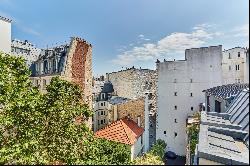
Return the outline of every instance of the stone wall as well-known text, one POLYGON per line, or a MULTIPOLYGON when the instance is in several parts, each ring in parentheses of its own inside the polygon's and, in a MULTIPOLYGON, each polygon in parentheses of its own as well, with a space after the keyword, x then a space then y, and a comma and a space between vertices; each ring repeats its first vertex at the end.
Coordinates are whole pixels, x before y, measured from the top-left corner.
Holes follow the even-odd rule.
POLYGON ((144 107, 145 107, 144 103, 144 98, 142 97, 140 98, 135 100, 131 100, 125 103, 117 105, 117 109, 118 119, 121 119, 127 117, 129 114, 130 119, 137 123, 138 117, 140 117, 140 127, 144 127, 143 128, 145 127, 144 121, 145 123, 144 107))
POLYGON ((146 96, 145 95, 145 93, 148 93, 150 97, 149 98, 150 112, 155 114, 156 110, 156 81, 155 83, 156 77, 156 72, 155 70, 143 69, 137 69, 133 67, 129 69, 116 72, 108 73, 106 75, 106 79, 112 83, 114 88, 114 93, 118 96, 127 98, 131 99, 135 99, 146 96))

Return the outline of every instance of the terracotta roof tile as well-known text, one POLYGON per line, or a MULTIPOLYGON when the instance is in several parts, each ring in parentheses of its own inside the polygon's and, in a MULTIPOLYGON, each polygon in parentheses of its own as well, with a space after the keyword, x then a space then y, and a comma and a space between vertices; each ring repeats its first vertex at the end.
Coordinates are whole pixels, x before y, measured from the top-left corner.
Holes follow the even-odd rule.
POLYGON ((127 119, 124 118, 124 119, 119 120, 98 131, 95 133, 95 137, 100 138, 104 138, 108 140, 126 144, 129 145, 133 145, 139 137, 143 134, 144 130, 144 129, 138 126, 134 121, 127 119))

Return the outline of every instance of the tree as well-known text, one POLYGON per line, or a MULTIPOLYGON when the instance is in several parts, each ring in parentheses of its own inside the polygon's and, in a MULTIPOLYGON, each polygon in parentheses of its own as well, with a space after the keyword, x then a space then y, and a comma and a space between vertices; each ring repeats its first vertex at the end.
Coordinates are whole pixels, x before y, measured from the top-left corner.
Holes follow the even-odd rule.
POLYGON ((165 150, 165 149, 167 145, 164 140, 158 139, 149 152, 140 157, 136 158, 134 162, 136 166, 137 165, 164 165, 163 158, 164 160, 165 150))
POLYGON ((52 78, 50 85, 47 85, 47 94, 41 94, 37 88, 33 87, 29 78, 30 72, 26 66, 24 59, 15 57, 0 53, 0 143, 0 164, 118 164, 129 163, 130 159, 130 152, 127 146, 121 144, 100 139, 95 139, 92 131, 89 130, 84 123, 87 118, 91 116, 91 112, 83 101, 81 89, 76 85, 56 77, 52 78))

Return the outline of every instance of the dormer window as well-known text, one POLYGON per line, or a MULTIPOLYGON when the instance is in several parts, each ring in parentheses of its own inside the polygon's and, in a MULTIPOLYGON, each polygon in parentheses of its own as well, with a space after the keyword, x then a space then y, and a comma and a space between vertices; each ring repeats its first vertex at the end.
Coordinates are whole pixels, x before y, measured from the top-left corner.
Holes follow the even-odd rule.
POLYGON ((102 93, 101 96, 102 99, 105 99, 105 93, 102 93))

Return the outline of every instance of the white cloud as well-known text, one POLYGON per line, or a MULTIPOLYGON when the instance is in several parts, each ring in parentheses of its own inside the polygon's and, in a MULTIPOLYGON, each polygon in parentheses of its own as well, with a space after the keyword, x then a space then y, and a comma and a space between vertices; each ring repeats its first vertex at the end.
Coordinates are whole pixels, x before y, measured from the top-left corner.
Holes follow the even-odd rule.
MULTIPOLYGON (((137 61, 143 61, 152 60, 161 57, 163 57, 170 58, 165 56, 169 54, 178 54, 183 53, 184 55, 184 50, 188 48, 200 47, 201 46, 205 44, 207 40, 211 40, 212 39, 216 36, 220 35, 222 33, 209 31, 212 26, 213 25, 206 24, 202 24, 197 26, 193 27, 192 32, 188 33, 177 32, 171 33, 172 34, 166 36, 157 42, 155 43, 150 43, 142 44, 142 45, 138 47, 134 47, 130 50, 125 51, 121 54, 119 54, 116 58, 111 61, 114 63, 120 65, 129 65, 137 61)), ((139 35, 139 37, 144 38, 144 35, 139 35)))

